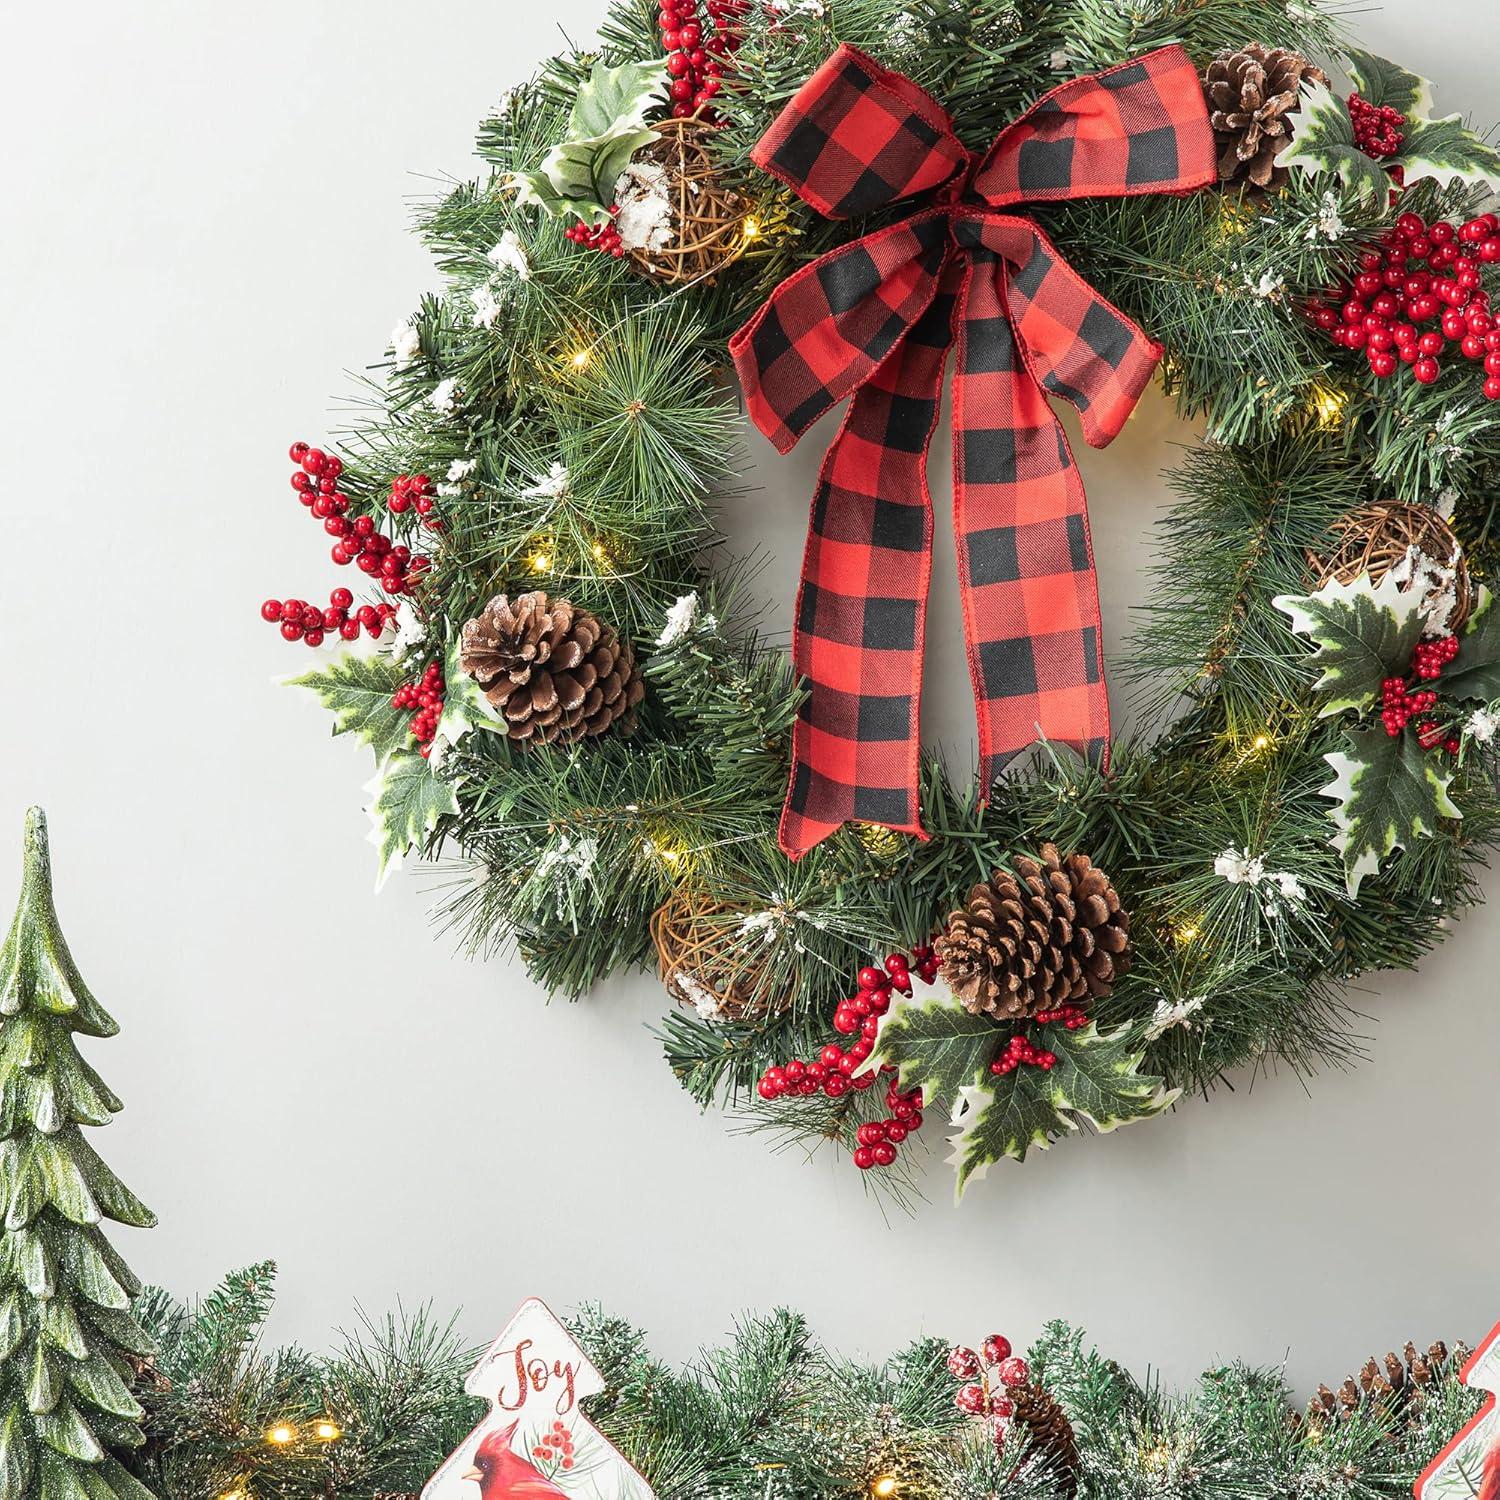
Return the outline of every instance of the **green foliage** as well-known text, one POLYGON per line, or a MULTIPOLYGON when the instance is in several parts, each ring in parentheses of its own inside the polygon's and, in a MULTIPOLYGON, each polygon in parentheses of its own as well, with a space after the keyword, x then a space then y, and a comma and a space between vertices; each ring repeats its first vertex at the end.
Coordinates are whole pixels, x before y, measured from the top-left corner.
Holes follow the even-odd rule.
POLYGON ((1357 142, 1354 125, 1346 104, 1323 83, 1305 83, 1287 146, 1277 155, 1277 166, 1333 176, 1363 202, 1378 204, 1390 191, 1390 178, 1384 166, 1364 152, 1357 142))
POLYGON ((615 183, 635 153, 654 138, 646 117, 666 96, 667 75, 663 62, 655 59, 611 67, 596 62, 588 79, 578 87, 568 121, 566 139, 549 150, 538 171, 518 177, 519 203, 537 205, 555 218, 573 214, 590 226, 609 222, 615 183))
MULTIPOLYGON (((586 1415, 636 1465, 661 1500, 864 1500, 887 1475, 903 1500, 1063 1500, 1075 1491, 1080 1500, 1278 1500, 1333 1493, 1349 1500, 1399 1500, 1425 1465, 1477 1409, 1481 1395, 1460 1383, 1458 1358, 1435 1359, 1432 1382, 1402 1401, 1365 1400, 1335 1422, 1298 1411, 1279 1373, 1234 1363, 1207 1371, 1191 1389, 1170 1393, 1153 1379, 1139 1380, 1064 1322, 1049 1323, 1026 1355, 1034 1378, 1059 1403, 1072 1428, 1080 1459, 1076 1477, 1064 1474, 1015 1429, 1000 1452, 983 1426, 957 1412, 945 1341, 923 1337, 881 1362, 847 1360, 818 1342, 803 1317, 784 1309, 741 1320, 730 1337, 679 1370, 653 1355, 640 1329, 587 1305, 568 1324, 607 1384, 585 1403, 586 1415)), ((274 1268, 265 1264, 236 1274, 202 1303, 184 1305, 156 1290, 142 1295, 138 1310, 162 1346, 145 1399, 148 1444, 127 1458, 162 1500, 195 1500, 237 1492, 263 1500, 366 1500, 373 1494, 413 1493, 472 1426, 479 1406, 461 1391, 473 1357, 425 1313, 365 1324, 331 1356, 260 1347, 274 1268), (331 1442, 307 1436, 320 1420, 335 1423, 341 1437, 331 1442), (291 1442, 273 1446, 264 1434, 278 1424, 291 1428, 291 1442)))
POLYGON ((118 1029, 79 976, 55 913, 45 817, 36 807, 27 815, 21 893, 12 926, 0 954, 0 1382, 0 1500, 150 1500, 149 1494, 108 1454, 140 1445, 142 1408, 132 1391, 135 1360, 152 1352, 151 1340, 129 1309, 140 1286, 99 1227, 104 1220, 148 1228, 156 1219, 95 1154, 80 1128, 106 1124, 123 1106, 76 1050, 74 1034, 108 1038, 118 1029))
POLYGON ((1332 174, 1369 203, 1382 202, 1391 188, 1390 169, 1398 167, 1408 188, 1428 178, 1444 189, 1459 185, 1494 188, 1500 181, 1500 154, 1454 116, 1431 119, 1432 87, 1429 81, 1390 61, 1358 50, 1350 52, 1349 69, 1352 85, 1369 103, 1396 108, 1405 118, 1403 142, 1395 154, 1376 162, 1358 147, 1349 107, 1323 84, 1305 83, 1288 144, 1277 157, 1278 164, 1316 174, 1332 174))
POLYGON ((1453 776, 1438 766, 1432 753, 1423 749, 1414 733, 1405 732, 1393 737, 1376 725, 1346 731, 1346 750, 1331 752, 1326 758, 1336 777, 1322 793, 1336 802, 1330 815, 1339 830, 1333 841, 1344 860, 1350 897, 1357 896, 1362 879, 1378 870, 1383 859, 1413 841, 1437 833, 1440 819, 1463 817, 1447 793, 1453 776))
POLYGON ((442 819, 457 815, 460 809, 453 781, 437 776, 427 760, 413 750, 387 753, 366 790, 371 795, 367 811, 373 826, 368 840, 376 846, 378 857, 377 889, 390 877, 413 846, 425 846, 442 819))
POLYGON ((1177 1094, 1164 1088, 1161 1079, 1139 1073, 1144 1056, 1139 1036, 1126 1026, 1106 1035, 1091 1024, 1076 1031, 1056 1030, 1047 1032, 1047 1045, 1058 1061, 1051 1070, 1022 1066, 987 1087, 966 1087, 961 1091, 952 1146, 959 1196, 972 1178, 984 1177, 991 1163, 1007 1158, 1023 1161, 1031 1148, 1047 1149, 1058 1134, 1086 1126, 1102 1134, 1169 1109, 1177 1094))
POLYGON ((1332 578, 1312 596, 1280 596, 1273 602, 1290 617, 1292 629, 1313 639, 1318 649, 1310 660, 1322 673, 1312 689, 1322 697, 1320 714, 1325 717, 1350 709, 1365 710, 1379 699, 1383 680, 1394 675, 1404 676, 1425 624, 1420 590, 1402 589, 1393 574, 1388 572, 1376 586, 1365 572, 1346 584, 1332 578))
POLYGON ((1393 108, 1409 119, 1421 119, 1430 114, 1432 103, 1432 86, 1429 81, 1395 63, 1359 49, 1349 49, 1346 67, 1352 85, 1371 106, 1393 108))
POLYGON ((425 1309, 376 1321, 361 1318, 360 1328, 329 1355, 314 1355, 297 1347, 265 1350, 260 1338, 273 1304, 276 1267, 268 1261, 231 1274, 205 1299, 183 1304, 159 1289, 147 1289, 137 1300, 137 1313, 160 1350, 140 1391, 145 1407, 149 1443, 126 1461, 162 1500, 194 1500, 237 1493, 259 1500, 302 1500, 313 1495, 363 1500, 371 1494, 415 1491, 475 1422, 481 1406, 463 1393, 462 1382, 477 1355, 454 1335, 452 1322, 438 1324, 425 1309), (268 1433, 285 1427, 287 1441, 271 1442, 268 1433))
POLYGON ((316 693, 322 705, 334 715, 334 734, 352 733, 371 746, 378 761, 411 743, 407 714, 392 705, 391 698, 404 679, 399 665, 389 656, 349 654, 289 680, 291 685, 305 687, 316 693))
POLYGON ((1500 697, 1500 610, 1495 609, 1495 597, 1488 588, 1481 588, 1472 613, 1461 636, 1459 651, 1450 670, 1443 675, 1442 686, 1444 695, 1456 701, 1481 700, 1488 702, 1500 697))

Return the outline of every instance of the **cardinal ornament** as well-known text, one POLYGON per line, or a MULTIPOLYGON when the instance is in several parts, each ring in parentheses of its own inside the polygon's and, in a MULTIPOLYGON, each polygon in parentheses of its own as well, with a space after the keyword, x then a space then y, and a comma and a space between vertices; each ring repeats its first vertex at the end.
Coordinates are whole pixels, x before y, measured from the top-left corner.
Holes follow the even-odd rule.
POLYGON ((1495 1399, 1500 1392, 1500 1324, 1496 1325, 1465 1366, 1461 1376, 1467 1386, 1489 1393, 1481 1410, 1451 1441, 1418 1480, 1413 1490, 1417 1500, 1500 1500, 1500 1407, 1495 1399))
POLYGON ((645 1480, 579 1410, 579 1401, 604 1389, 606 1383, 574 1339, 541 1301, 526 1300, 466 1380, 465 1391, 490 1403, 490 1413, 443 1464, 422 1491, 422 1500, 656 1500, 645 1480))

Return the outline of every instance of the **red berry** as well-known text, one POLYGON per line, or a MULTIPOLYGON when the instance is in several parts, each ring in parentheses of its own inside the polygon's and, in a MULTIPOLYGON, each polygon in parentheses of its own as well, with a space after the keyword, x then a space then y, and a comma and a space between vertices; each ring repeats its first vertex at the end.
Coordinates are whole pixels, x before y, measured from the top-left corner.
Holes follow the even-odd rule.
POLYGON ((1441 369, 1436 359, 1429 356, 1424 356, 1417 359, 1413 365, 1413 376, 1419 383, 1428 384, 1436 382, 1440 376, 1441 369))
POLYGON ((963 1385, 955 1395, 955 1403, 960 1410, 971 1415, 982 1415, 989 1402, 983 1387, 978 1384, 972 1383, 963 1385))
POLYGON ((963 1381, 972 1381, 980 1372, 980 1360, 975 1351, 964 1346, 955 1346, 950 1352, 947 1358, 947 1368, 954 1378, 963 1381))
POLYGON ((1012 1355, 1012 1345, 1004 1335, 993 1334, 985 1339, 982 1348, 985 1362, 991 1365, 997 1365, 1012 1355))
POLYGON ((1000 1362, 997 1369, 997 1377, 1006 1387, 1015 1388, 1027 1384, 1029 1377, 1029 1367, 1023 1358, 1012 1355, 1000 1362))

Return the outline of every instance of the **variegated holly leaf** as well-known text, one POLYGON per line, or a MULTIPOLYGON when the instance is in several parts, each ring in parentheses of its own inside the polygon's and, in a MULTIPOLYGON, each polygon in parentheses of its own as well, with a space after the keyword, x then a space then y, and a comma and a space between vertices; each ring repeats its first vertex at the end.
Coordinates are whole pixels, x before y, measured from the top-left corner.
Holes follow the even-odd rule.
POLYGON ((1409 126, 1399 154, 1394 160, 1401 166, 1407 186, 1425 178, 1431 178, 1444 188, 1458 182, 1485 186, 1493 190, 1500 185, 1500 153, 1464 124, 1460 115, 1424 120, 1409 126))
POLYGON ((1348 108, 1323 84, 1309 80, 1303 84, 1297 112, 1292 116, 1293 128, 1287 143, 1276 158, 1277 165, 1313 173, 1326 172, 1335 175, 1361 198, 1381 203, 1393 184, 1387 172, 1359 148, 1348 108))
POLYGON ((1409 120, 1424 120, 1429 116, 1433 101, 1432 85, 1429 81, 1391 61, 1363 51, 1353 50, 1349 55, 1347 70, 1354 87, 1366 101, 1377 107, 1392 106, 1409 120))
POLYGON ((1324 756, 1336 776, 1320 793, 1335 800, 1330 815, 1338 830, 1330 842, 1343 858, 1348 894, 1356 898, 1363 877, 1377 873, 1384 858, 1413 839, 1436 833, 1440 819, 1463 816, 1447 795, 1452 773, 1443 769, 1435 757, 1422 749, 1415 733, 1386 734, 1382 726, 1353 729, 1345 734, 1349 752, 1337 751, 1324 756))
POLYGON ((534 204, 555 218, 573 214, 591 227, 609 222, 615 183, 635 153, 654 139, 654 133, 645 123, 648 112, 666 99, 667 77, 663 59, 610 67, 596 62, 587 81, 580 86, 570 113, 567 138, 552 147, 536 172, 519 174, 513 179, 521 204, 534 204))
POLYGON ((440 757, 449 748, 458 746, 473 729, 504 730, 504 722, 477 683, 461 666, 461 639, 455 636, 449 647, 445 661, 445 683, 443 711, 434 734, 432 755, 440 757))
POLYGON ((1139 1072, 1143 1057, 1138 1033, 1128 1025, 1106 1035, 1091 1024, 1074 1032, 1054 1027, 1047 1032, 1047 1045, 1058 1059, 1052 1070, 1023 1066, 980 1087, 966 1086, 961 1090, 954 1123, 960 1128, 950 1140, 960 1199, 969 1181, 983 1176, 993 1162, 1006 1158, 1023 1160, 1030 1148, 1047 1149, 1054 1138, 1087 1125, 1102 1133, 1159 1114, 1172 1104, 1179 1091, 1165 1089, 1162 1079, 1139 1072))
POLYGON ((311 689, 334 715, 334 735, 352 733, 371 745, 378 760, 411 744, 408 713, 392 706, 392 697, 404 679, 401 669, 388 657, 381 655, 363 656, 349 653, 324 666, 287 680, 289 685, 311 689))
POLYGON ((1292 630, 1310 637, 1318 648, 1311 661, 1322 671, 1314 690, 1327 696, 1319 716, 1326 717, 1350 708, 1365 709, 1378 698, 1384 678, 1404 674, 1424 628, 1423 593, 1420 589, 1403 589, 1390 572, 1376 586, 1365 572, 1346 584, 1333 579, 1309 596, 1278 596, 1272 603, 1290 617, 1292 630))
POLYGON ((386 755, 373 779, 365 787, 371 799, 366 809, 373 826, 368 840, 376 846, 379 859, 376 886, 377 892, 401 863, 412 846, 424 846, 441 818, 459 813, 454 783, 436 774, 426 758, 415 752, 404 751, 386 755))
POLYGON ((1500 609, 1495 608, 1495 597, 1487 587, 1480 587, 1476 604, 1461 637, 1458 655, 1436 685, 1444 697, 1456 701, 1481 700, 1487 703, 1500 697, 1500 609))
POLYGON ((956 1105, 963 1088, 984 1081, 1005 1035, 988 1016, 970 1014, 944 986, 929 986, 914 978, 912 997, 898 996, 879 1026, 876 1044, 864 1070, 873 1071, 888 1064, 898 1068, 901 1087, 907 1091, 920 1087, 929 1106, 940 1099, 956 1105))

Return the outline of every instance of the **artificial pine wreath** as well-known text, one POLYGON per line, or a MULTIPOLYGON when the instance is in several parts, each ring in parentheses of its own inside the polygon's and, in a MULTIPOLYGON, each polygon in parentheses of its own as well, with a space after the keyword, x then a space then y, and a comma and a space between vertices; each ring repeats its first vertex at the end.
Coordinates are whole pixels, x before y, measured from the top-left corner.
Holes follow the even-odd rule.
POLYGON ((1331 17, 1283 0, 993 0, 613 1, 594 52, 566 52, 506 97, 478 137, 486 174, 428 206, 422 225, 447 284, 395 330, 380 406, 338 456, 295 444, 292 483, 334 547, 384 598, 268 599, 262 612, 290 640, 379 637, 379 645, 299 677, 376 756, 369 806, 382 879, 412 854, 464 863, 445 914, 478 950, 513 944, 547 989, 577 996, 611 973, 658 963, 677 1003, 660 1030, 670 1069, 697 1100, 745 1105, 775 1130, 843 1142, 861 1166, 888 1166, 926 1110, 953 1114, 959 1182, 1074 1130, 1143 1120, 1247 1064, 1311 1070, 1359 1051, 1344 982, 1369 970, 1412 967, 1479 892, 1474 875, 1499 827, 1500 621, 1488 588, 1498 557, 1492 498, 1500 471, 1500 330, 1491 313, 1500 221, 1483 209, 1500 157, 1456 118, 1433 118, 1427 82, 1350 46, 1331 17), (1158 594, 1109 671, 1135 686, 1148 737, 1111 742, 1083 490, 1044 398, 1074 400, 1090 442, 1107 442, 1158 365, 1165 389, 1207 432, 1173 475, 1180 502, 1160 527, 1158 594), (854 403, 824 465, 798 613, 795 659, 754 635, 747 573, 715 545, 714 507, 731 486, 741 420, 733 366, 751 416, 783 449, 847 394, 854 403), (921 470, 958 319, 960 552, 982 751, 979 785, 919 754, 915 697, 930 529, 921 470))

